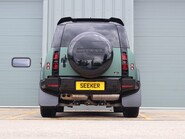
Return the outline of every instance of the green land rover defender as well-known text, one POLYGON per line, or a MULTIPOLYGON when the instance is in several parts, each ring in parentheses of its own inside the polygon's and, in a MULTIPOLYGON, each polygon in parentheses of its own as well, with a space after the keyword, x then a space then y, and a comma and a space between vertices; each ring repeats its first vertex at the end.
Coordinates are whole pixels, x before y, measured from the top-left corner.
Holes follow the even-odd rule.
POLYGON ((115 18, 106 19, 98 18, 76 18, 67 17, 59 19, 54 35, 52 44, 41 70, 40 85, 39 100, 40 110, 42 117, 55 117, 57 112, 63 112, 65 107, 72 107, 78 105, 88 105, 113 107, 114 112, 122 112, 124 117, 137 117, 139 112, 139 108, 141 104, 140 80, 139 73, 134 60, 134 55, 130 50, 125 28, 122 20, 115 18))

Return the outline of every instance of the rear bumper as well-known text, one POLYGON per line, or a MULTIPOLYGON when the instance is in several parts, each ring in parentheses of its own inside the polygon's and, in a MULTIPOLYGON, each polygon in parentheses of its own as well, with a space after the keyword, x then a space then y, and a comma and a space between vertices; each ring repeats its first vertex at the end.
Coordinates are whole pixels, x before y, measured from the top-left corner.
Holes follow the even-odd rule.
POLYGON ((55 77, 51 77, 44 80, 40 81, 40 86, 41 90, 45 92, 53 95, 68 94, 119 94, 126 95, 138 92, 138 91, 140 88, 140 82, 135 80, 131 78, 111 78, 111 77, 92 79, 87 79, 75 77, 59 77, 61 78, 55 77), (76 84, 75 86, 76 81, 86 81, 86 82, 90 81, 94 82, 96 81, 105 82, 105 90, 101 91, 92 90, 78 91, 76 89, 76 84))

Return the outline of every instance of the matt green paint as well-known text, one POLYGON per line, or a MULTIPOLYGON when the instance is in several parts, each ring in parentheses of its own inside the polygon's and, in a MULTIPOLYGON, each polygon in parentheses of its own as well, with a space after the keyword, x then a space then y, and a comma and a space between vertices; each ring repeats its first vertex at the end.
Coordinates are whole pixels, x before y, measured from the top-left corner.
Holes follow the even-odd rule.
POLYGON ((46 59, 42 69, 44 71, 40 73, 43 73, 43 77, 46 78, 47 78, 47 77, 52 75, 52 68, 53 64, 52 66, 53 60, 53 58, 54 48, 51 48, 48 53, 46 57, 46 59), (50 69, 49 70, 47 69, 46 68, 47 63, 50 63, 50 69))
POLYGON ((0 85, 0 106, 37 106, 38 104, 39 77, 40 71, 40 63, 42 55, 42 25, 43 21, 42 19, 43 15, 42 14, 43 0, 0 0, 0 58, 1 62, 0 63, 0 78, 1 76, 0 85), (31 66, 27 68, 18 68, 12 67, 11 60, 15 57, 29 57, 31 60, 31 66))
POLYGON ((135 58, 133 52, 129 49, 127 49, 128 63, 128 68, 130 69, 129 72, 129 77, 133 77, 133 79, 140 80, 139 77, 140 79, 139 75, 136 75, 140 72, 136 70, 138 70, 135 63, 135 58), (130 68, 131 64, 134 64, 134 70, 131 70, 130 68))
POLYGON ((111 66, 109 68, 102 76, 121 76, 122 72, 121 59, 121 53, 120 48, 113 48, 113 60, 111 66))
MULTIPOLYGON (((63 67, 63 63, 59 62, 59 68, 60 66, 59 70, 60 68, 59 72, 59 75, 62 76, 79 76, 72 68, 70 65, 69 61, 67 59, 66 63, 66 67, 63 67)), ((69 48, 65 47, 61 47, 60 50, 60 59, 63 57, 65 57, 65 54, 67 58, 67 49, 69 48)))

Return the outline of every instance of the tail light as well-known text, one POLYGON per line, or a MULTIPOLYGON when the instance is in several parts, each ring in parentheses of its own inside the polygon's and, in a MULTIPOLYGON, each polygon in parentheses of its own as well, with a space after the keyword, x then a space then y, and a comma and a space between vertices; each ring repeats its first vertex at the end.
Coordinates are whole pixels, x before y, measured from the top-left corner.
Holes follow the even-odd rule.
POLYGON ((122 74, 124 77, 128 76, 128 61, 127 54, 126 53, 122 53, 122 74))
POLYGON ((134 70, 134 64, 132 62, 130 65, 130 69, 133 70, 134 70))
POLYGON ((59 53, 57 52, 55 52, 53 58, 54 60, 58 60, 59 58, 59 53))
POLYGON ((46 67, 47 71, 48 70, 50 69, 50 64, 51 63, 47 62, 46 67))
POLYGON ((57 51, 55 51, 53 55, 53 65, 52 63, 53 67, 52 65, 52 71, 54 76, 57 76, 59 72, 59 52, 57 51))
POLYGON ((58 63, 54 62, 53 65, 53 70, 58 70, 59 66, 58 63))

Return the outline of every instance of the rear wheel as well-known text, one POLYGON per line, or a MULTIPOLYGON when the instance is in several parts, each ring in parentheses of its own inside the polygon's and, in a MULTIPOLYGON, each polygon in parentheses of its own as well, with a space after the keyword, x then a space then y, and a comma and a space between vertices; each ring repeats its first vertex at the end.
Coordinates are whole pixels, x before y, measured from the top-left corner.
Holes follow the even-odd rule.
POLYGON ((48 107, 44 106, 40 106, 40 112, 42 117, 55 117, 56 115, 56 109, 57 111, 56 107, 50 107, 46 106, 48 107))
POLYGON ((136 118, 138 116, 139 112, 139 107, 124 107, 123 109, 123 113, 124 117, 127 117, 130 118, 128 117, 132 118, 136 118))

